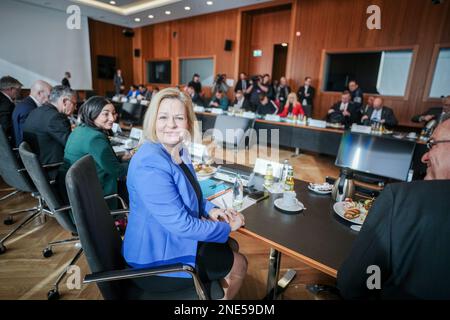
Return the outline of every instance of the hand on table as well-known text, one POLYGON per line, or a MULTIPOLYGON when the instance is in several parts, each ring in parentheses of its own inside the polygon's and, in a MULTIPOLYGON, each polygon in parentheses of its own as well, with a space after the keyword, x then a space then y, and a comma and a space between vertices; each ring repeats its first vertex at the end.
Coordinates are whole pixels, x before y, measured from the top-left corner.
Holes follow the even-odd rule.
POLYGON ((343 115, 348 117, 349 116, 351 115, 350 112, 349 113, 346 109, 344 112, 343 110, 343 115))
POLYGON ((366 115, 364 115, 361 119, 361 121, 368 120, 368 116, 366 115))
POLYGON ((240 213, 233 209, 223 209, 213 208, 209 213, 209 218, 213 221, 217 221, 215 222, 222 221, 227 222, 231 227, 233 232, 234 231, 238 229, 242 226, 245 225, 245 220, 244 216, 240 213))

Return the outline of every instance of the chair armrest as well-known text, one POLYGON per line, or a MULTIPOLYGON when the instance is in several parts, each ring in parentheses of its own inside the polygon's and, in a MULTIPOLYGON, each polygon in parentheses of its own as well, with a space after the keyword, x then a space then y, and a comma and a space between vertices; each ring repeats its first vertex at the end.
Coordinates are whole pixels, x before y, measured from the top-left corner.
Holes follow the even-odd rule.
POLYGON ((196 290, 200 300, 206 300, 207 298, 203 285, 200 280, 194 268, 188 265, 178 264, 164 266, 152 268, 136 269, 128 269, 111 271, 101 272, 86 275, 83 281, 84 284, 104 282, 138 278, 143 277, 153 276, 163 274, 167 274, 181 272, 185 272, 191 275, 193 279, 196 290))
POLYGON ((59 208, 55 210, 55 212, 59 212, 66 211, 71 209, 71 206, 69 205, 65 206, 59 208))
POLYGON ((129 210, 127 209, 121 209, 117 210, 114 210, 109 213, 112 215, 112 216, 124 214, 128 214, 129 212, 129 210))
POLYGON ((117 194, 110 194, 112 195, 108 195, 104 196, 104 199, 107 200, 114 198, 117 198, 121 203, 123 209, 128 209, 128 207, 122 197, 121 197, 117 194))
POLYGON ((57 163, 53 163, 42 165, 43 168, 50 168, 60 166, 64 163, 63 162, 59 162, 57 163))

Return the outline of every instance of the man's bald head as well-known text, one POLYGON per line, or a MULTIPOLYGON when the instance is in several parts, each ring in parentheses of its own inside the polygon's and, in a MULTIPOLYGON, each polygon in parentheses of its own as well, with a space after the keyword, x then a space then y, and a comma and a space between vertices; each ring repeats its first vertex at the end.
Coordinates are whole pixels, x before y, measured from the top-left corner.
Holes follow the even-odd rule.
POLYGON ((40 105, 44 104, 48 101, 51 89, 52 88, 50 84, 42 80, 37 80, 32 86, 30 90, 30 95, 38 101, 40 105))

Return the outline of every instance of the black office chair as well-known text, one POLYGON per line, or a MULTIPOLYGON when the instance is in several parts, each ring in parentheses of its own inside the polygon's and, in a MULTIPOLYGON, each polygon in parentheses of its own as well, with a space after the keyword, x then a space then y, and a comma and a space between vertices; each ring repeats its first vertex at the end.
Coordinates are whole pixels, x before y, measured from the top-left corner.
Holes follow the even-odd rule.
POLYGON ((78 232, 90 270, 94 273, 85 276, 84 283, 96 283, 105 299, 198 299, 219 298, 223 297, 223 291, 218 282, 213 282, 205 287, 199 279, 194 268, 188 265, 178 264, 153 268, 133 269, 128 266, 121 254, 122 240, 115 227, 107 205, 103 198, 101 186, 97 176, 94 162, 91 156, 85 156, 74 164, 69 170, 66 176, 66 185, 67 191, 78 232), (190 274, 192 278, 180 278, 160 277, 156 275, 175 273, 173 272, 184 272, 190 274))
POLYGON ((25 169, 19 161, 18 157, 11 148, 1 125, 0 126, 0 173, 5 183, 19 191, 29 193, 35 198, 36 198, 38 202, 37 206, 23 210, 19 210, 8 212, 8 216, 3 223, 8 224, 12 224, 14 215, 24 212, 32 212, 28 216, 21 221, 16 227, 0 240, 0 254, 6 253, 6 246, 3 244, 20 229, 39 216, 45 217, 43 213, 43 205, 41 197, 29 177, 25 169))
POLYGON ((232 147, 236 150, 239 149, 244 148, 250 143, 246 140, 249 136, 249 129, 252 127, 254 120, 242 117, 237 117, 225 115, 217 115, 214 127, 212 134, 214 141, 227 147, 232 147))
MULTIPOLYGON (((30 177, 40 194, 45 204, 44 211, 49 215, 55 218, 60 225, 66 230, 72 233, 75 236, 68 239, 50 242, 43 251, 43 256, 46 258, 52 257, 53 253, 52 248, 55 246, 79 243, 79 239, 77 235, 77 229, 70 216, 70 206, 63 203, 55 189, 54 183, 49 178, 46 172, 41 165, 38 157, 31 149, 27 142, 22 142, 19 147, 19 153, 23 163, 30 177)), ((58 286, 66 274, 69 267, 74 264, 78 260, 82 253, 82 248, 80 248, 64 270, 58 277, 53 287, 48 293, 48 299, 57 299, 59 296, 58 286)))

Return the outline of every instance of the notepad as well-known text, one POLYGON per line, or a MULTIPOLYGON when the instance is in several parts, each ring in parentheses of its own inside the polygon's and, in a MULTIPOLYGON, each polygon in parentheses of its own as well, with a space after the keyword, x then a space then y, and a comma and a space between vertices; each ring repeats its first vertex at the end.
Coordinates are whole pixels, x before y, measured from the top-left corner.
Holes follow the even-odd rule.
POLYGON ((208 199, 212 199, 222 194, 227 190, 231 188, 231 186, 227 184, 217 180, 213 179, 210 178, 199 182, 202 192, 204 198, 208 199))

